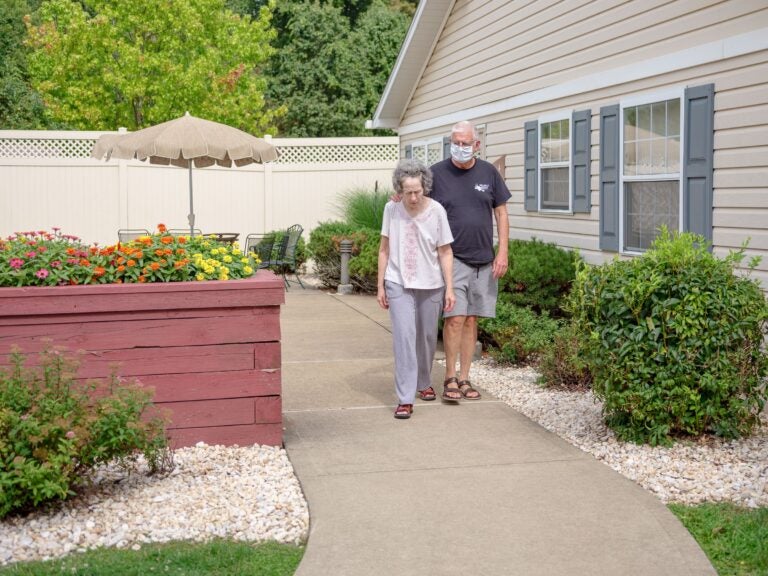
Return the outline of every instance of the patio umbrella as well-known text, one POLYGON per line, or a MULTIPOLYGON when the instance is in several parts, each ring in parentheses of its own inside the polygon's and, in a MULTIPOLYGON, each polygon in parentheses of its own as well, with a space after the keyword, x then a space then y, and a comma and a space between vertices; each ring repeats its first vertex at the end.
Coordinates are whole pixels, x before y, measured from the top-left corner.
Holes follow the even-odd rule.
POLYGON ((278 152, 274 146, 264 140, 230 126, 192 116, 187 112, 185 116, 127 134, 104 134, 96 141, 90 157, 98 158, 137 159, 155 164, 185 167, 189 169, 189 199, 190 211, 188 218, 190 233, 194 235, 194 223, 192 165, 199 168, 214 165, 231 167, 233 163, 238 167, 253 163, 261 163, 277 160, 278 152))

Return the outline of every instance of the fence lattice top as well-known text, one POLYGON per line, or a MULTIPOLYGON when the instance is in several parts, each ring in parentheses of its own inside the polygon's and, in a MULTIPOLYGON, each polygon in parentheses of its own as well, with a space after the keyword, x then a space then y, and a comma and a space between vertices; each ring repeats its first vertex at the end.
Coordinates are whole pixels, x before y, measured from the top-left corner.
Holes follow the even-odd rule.
MULTIPOLYGON (((397 143, 318 144, 296 145, 280 145, 276 142, 280 155, 277 164, 339 164, 369 162, 386 162, 397 161, 399 152, 397 143)), ((0 138, 0 158, 27 159, 55 158, 60 159, 88 159, 96 140, 92 138, 22 138, 0 138)))

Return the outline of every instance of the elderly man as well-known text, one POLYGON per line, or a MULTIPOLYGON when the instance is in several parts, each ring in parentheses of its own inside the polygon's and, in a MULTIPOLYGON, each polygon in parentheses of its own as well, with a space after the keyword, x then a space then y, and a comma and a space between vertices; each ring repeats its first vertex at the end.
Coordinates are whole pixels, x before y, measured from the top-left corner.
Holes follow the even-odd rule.
POLYGON ((443 334, 446 362, 446 370, 442 398, 447 401, 455 402, 461 399, 478 400, 481 396, 468 379, 477 339, 477 317, 494 317, 498 290, 498 280, 507 271, 509 227, 506 203, 510 196, 509 191, 497 169, 491 164, 475 156, 480 144, 475 127, 470 122, 462 121, 453 126, 451 133, 451 157, 431 166, 434 178, 432 196, 445 208, 453 237, 453 284, 456 300, 453 310, 444 312, 445 320, 443 334), (493 220, 495 216, 499 241, 498 253, 494 254, 493 243, 493 220), (460 360, 460 372, 456 372, 456 360, 460 360))

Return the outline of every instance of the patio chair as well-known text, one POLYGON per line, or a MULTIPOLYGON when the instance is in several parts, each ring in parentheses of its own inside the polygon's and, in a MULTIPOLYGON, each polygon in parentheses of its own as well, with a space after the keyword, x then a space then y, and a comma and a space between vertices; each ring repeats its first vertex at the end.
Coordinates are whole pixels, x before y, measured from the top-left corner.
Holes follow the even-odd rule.
POLYGON ((246 236, 245 251, 246 254, 253 252, 260 260, 259 269, 268 268, 273 265, 274 235, 249 234, 246 236))
POLYGON ((277 258, 273 265, 277 267, 281 270, 286 287, 287 289, 290 284, 286 274, 292 273, 302 288, 305 288, 299 276, 296 261, 296 252, 299 239, 303 231, 303 226, 296 224, 287 229, 281 240, 277 258))
POLYGON ((145 229, 118 229, 118 238, 120 243, 126 243, 131 241, 139 237, 144 236, 149 236, 150 232, 145 229))
MULTIPOLYGON (((190 236, 190 231, 189 227, 184 229, 167 229, 167 233, 168 233, 174 236, 190 236)), ((194 236, 202 235, 201 229, 194 229, 194 236)))

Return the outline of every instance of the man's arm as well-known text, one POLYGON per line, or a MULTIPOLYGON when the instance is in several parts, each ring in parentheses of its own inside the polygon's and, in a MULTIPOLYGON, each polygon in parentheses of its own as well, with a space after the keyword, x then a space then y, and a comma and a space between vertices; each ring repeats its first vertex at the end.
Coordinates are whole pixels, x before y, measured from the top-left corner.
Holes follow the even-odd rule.
POLYGON ((506 203, 494 208, 494 213, 496 221, 498 237, 498 250, 493 263, 493 274, 494 278, 498 279, 506 273, 508 265, 509 226, 509 223, 506 203))

